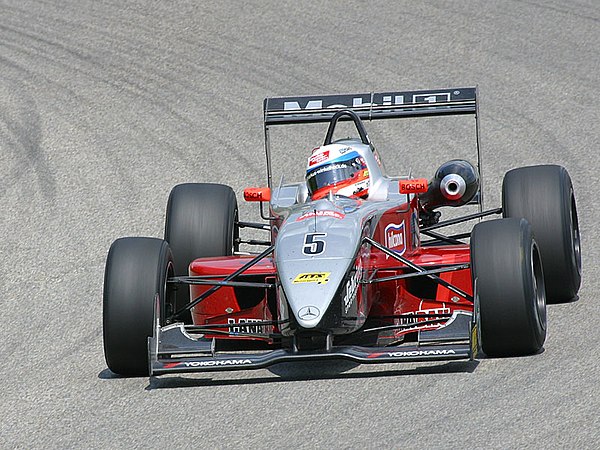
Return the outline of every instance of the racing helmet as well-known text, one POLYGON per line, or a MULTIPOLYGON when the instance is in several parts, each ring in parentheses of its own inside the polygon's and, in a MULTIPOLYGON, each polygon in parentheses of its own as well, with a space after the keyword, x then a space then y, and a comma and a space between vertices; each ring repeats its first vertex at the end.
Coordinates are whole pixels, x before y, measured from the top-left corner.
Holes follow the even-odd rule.
POLYGON ((314 149, 308 160, 306 176, 307 186, 313 200, 322 198, 331 193, 351 197, 366 198, 370 183, 368 168, 364 159, 358 152, 349 145, 337 144, 329 144, 314 149))

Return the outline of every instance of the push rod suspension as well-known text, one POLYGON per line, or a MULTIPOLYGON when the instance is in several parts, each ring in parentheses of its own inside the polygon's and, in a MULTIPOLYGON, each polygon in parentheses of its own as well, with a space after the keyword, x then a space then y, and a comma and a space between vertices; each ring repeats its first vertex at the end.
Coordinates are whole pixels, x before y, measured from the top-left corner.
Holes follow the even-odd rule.
MULTIPOLYGON (((229 282, 260 261, 274 250, 274 245, 271 245, 261 253, 240 268, 223 279, 222 282, 229 282)), ((211 295, 219 289, 224 286, 224 284, 220 284, 214 286, 173 314, 168 319, 170 322, 184 312, 189 310, 211 295)))
POLYGON ((436 275, 431 273, 426 273, 427 270, 390 250, 367 236, 364 240, 387 255, 401 262, 407 266, 418 272, 421 272, 423 276, 426 276, 455 293, 472 302, 473 298, 470 294, 455 286, 436 275))
POLYGON ((479 218, 480 218, 495 214, 502 214, 502 207, 494 209, 461 217, 440 222, 436 224, 429 226, 420 228, 420 232, 424 232, 456 224, 479 218))

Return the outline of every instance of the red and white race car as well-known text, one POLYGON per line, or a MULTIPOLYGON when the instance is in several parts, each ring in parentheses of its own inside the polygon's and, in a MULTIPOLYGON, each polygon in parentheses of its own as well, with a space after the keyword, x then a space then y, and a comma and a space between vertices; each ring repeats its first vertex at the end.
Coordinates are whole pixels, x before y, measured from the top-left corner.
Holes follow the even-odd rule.
POLYGON ((261 368, 281 362, 343 358, 362 363, 465 359, 475 359, 482 351, 491 357, 533 354, 542 348, 546 335, 546 302, 569 301, 577 296, 581 278, 580 242, 574 192, 569 175, 563 167, 551 165, 517 168, 504 175, 501 208, 483 210, 479 144, 476 165, 461 159, 441 164, 431 179, 387 176, 362 120, 465 114, 477 115, 477 92, 475 88, 454 89, 265 99, 264 106, 268 187, 245 190, 244 199, 259 203, 263 223, 240 221, 235 193, 226 185, 197 183, 177 185, 169 196, 164 239, 131 237, 116 240, 108 253, 104 285, 104 350, 109 369, 121 375, 159 375, 167 373, 261 368), (305 180, 275 187, 272 183, 269 129, 276 125, 329 122, 324 142, 309 156, 305 180), (440 222, 439 207, 479 204, 478 212, 440 222), (353 121, 357 137, 333 140, 338 121, 353 121), (439 232, 443 227, 477 219, 471 232, 450 235, 439 232), (240 239, 240 231, 247 228, 263 229, 269 235, 264 241, 240 239), (239 252, 240 245, 265 246, 263 252, 239 252), (480 220, 494 214, 503 217, 495 220, 480 220))

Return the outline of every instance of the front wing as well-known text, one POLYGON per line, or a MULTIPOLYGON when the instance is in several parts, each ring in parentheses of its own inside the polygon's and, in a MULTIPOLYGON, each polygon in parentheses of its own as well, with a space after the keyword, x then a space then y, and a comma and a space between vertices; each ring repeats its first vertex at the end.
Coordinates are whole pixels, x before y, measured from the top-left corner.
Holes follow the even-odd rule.
POLYGON ((203 372, 260 369, 279 363, 288 362, 342 359, 364 364, 474 359, 479 351, 478 325, 470 319, 467 323, 463 320, 461 325, 452 330, 450 326, 446 338, 438 333, 436 340, 424 340, 418 344, 410 345, 378 347, 344 346, 333 346, 327 350, 295 351, 288 349, 246 352, 216 352, 214 339, 195 338, 186 332, 184 324, 179 323, 161 327, 159 321, 155 319, 154 335, 148 340, 149 348, 149 372, 151 376, 175 373, 203 372))

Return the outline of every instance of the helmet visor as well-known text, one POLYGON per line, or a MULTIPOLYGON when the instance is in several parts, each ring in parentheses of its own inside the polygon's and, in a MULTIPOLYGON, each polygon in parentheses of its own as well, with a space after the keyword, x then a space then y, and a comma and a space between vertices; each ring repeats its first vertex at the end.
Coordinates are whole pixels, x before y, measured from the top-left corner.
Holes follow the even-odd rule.
POLYGON ((318 190, 328 186, 332 186, 337 184, 354 178, 358 172, 367 168, 361 157, 356 157, 346 160, 333 162, 328 165, 323 165, 308 172, 306 178, 308 189, 311 194, 318 190))

